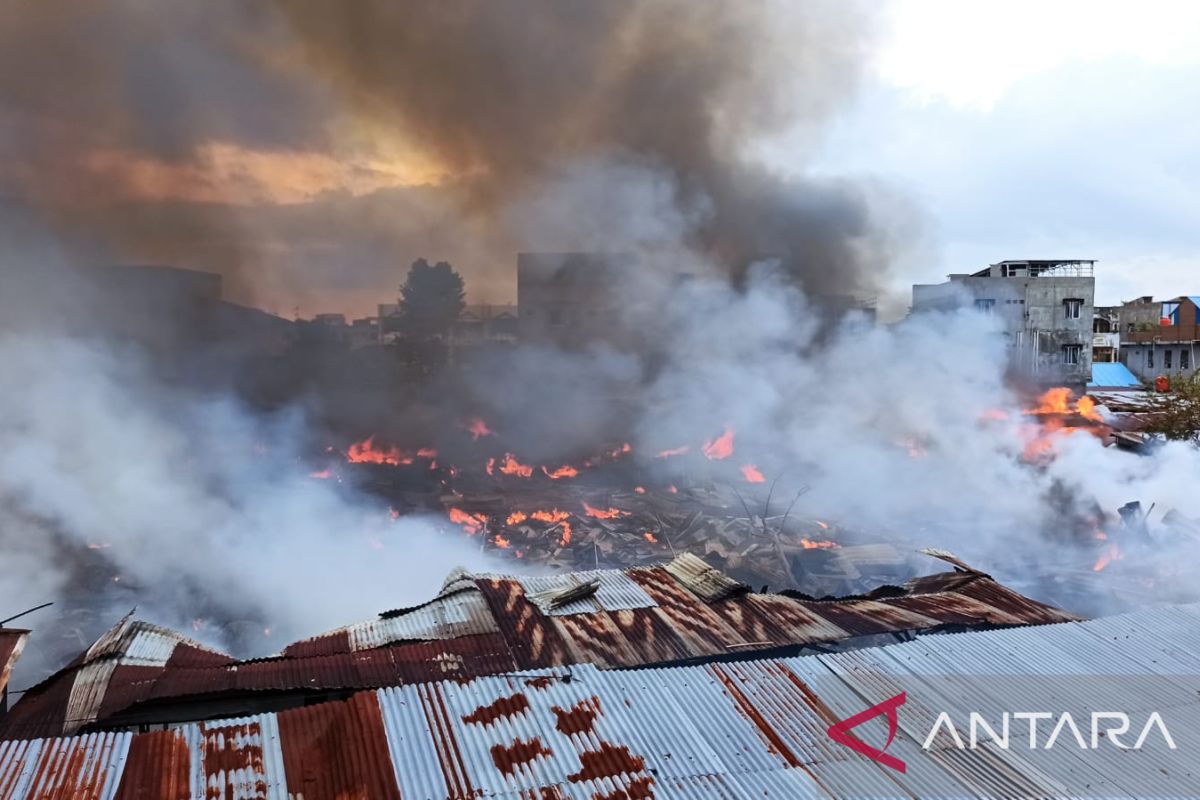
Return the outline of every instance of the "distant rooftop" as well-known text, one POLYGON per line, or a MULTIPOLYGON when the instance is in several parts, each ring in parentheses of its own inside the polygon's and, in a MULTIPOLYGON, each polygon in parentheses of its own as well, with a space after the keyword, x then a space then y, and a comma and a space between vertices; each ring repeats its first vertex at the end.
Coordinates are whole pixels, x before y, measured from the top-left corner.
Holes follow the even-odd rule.
POLYGON ((1037 277, 1043 275, 1078 277, 1092 277, 1095 259, 1025 259, 1023 260, 1005 260, 990 265, 984 269, 972 274, 972 277, 990 277, 997 268, 1001 277, 1037 277))

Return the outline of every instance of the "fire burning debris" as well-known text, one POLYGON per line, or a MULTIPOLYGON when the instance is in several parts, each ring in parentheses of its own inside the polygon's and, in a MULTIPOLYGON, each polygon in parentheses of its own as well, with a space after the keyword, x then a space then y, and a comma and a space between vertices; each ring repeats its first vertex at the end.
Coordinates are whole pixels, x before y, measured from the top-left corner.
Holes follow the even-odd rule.
POLYGON ((476 417, 468 421, 466 428, 472 438, 476 441, 484 437, 495 436, 494 432, 489 428, 485 421, 481 418, 476 417))
POLYGON ((763 483, 766 479, 760 470, 754 464, 746 464, 740 468, 743 476, 748 483, 763 483))
POLYGON ((450 521, 461 526, 469 535, 475 535, 485 530, 488 523, 488 519, 485 515, 466 512, 458 508, 451 508, 447 511, 450 521))
POLYGON ((532 466, 526 465, 519 462, 512 453, 506 453, 503 462, 500 463, 499 468, 500 472, 506 475, 524 478, 528 478, 532 476, 534 469, 532 466))
POLYGON ((1049 389, 1039 397, 1036 405, 1023 411, 1023 416, 1036 418, 1036 422, 1022 427, 1026 441, 1022 453, 1022 460, 1030 464, 1043 464, 1054 458, 1056 442, 1063 437, 1083 432, 1103 438, 1109 431, 1092 398, 1085 396, 1074 399, 1072 390, 1063 386, 1049 389))
POLYGON ((718 437, 705 443, 703 447, 703 452, 706 458, 713 460, 723 460, 729 458, 734 452, 734 429, 727 427, 722 434, 718 437))
POLYGON ((597 519, 608 520, 615 519, 624 516, 629 516, 630 512, 624 511, 614 508, 609 508, 605 510, 594 507, 584 501, 582 504, 586 514, 597 519))
POLYGON ((579 472, 577 469, 569 465, 564 465, 553 470, 548 469, 545 465, 541 467, 542 472, 548 477, 553 480, 557 480, 565 478, 573 478, 578 476, 579 472))

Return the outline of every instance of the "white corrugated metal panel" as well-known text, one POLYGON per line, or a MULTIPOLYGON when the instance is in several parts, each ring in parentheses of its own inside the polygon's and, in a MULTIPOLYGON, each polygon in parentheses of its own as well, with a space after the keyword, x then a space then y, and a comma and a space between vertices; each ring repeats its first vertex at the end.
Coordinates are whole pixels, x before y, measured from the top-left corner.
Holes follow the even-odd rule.
POLYGON ((289 800, 277 718, 275 714, 263 714, 244 718, 212 721, 184 726, 182 733, 191 753, 191 789, 193 797, 264 798, 268 800, 289 800))
POLYGON ((433 800, 437 798, 467 796, 466 787, 447 775, 444 766, 445 759, 436 744, 442 737, 440 710, 425 707, 421 696, 427 694, 418 685, 378 690, 377 695, 396 778, 402 797, 433 800), (451 785, 457 791, 451 792, 451 785))
POLYGON ((180 643, 180 638, 158 630, 138 627, 124 648, 124 652, 120 659, 120 664, 140 666, 165 666, 175 648, 180 643))
POLYGON ((541 576, 513 578, 523 586, 526 595, 531 601, 536 602, 531 596, 537 593, 568 589, 573 586, 595 581, 600 582, 597 591, 587 597, 556 607, 545 604, 539 606, 545 615, 560 616, 585 613, 593 613, 599 610, 620 610, 655 607, 657 603, 649 596, 643 588, 621 570, 597 570, 580 572, 559 576, 541 576))
POLYGON ((97 733, 76 737, 22 741, 0 742, 0 800, 25 800, 29 798, 87 798, 91 800, 110 800, 115 796, 127 756, 132 733, 97 733))
POLYGON ((105 659, 88 664, 77 670, 74 676, 63 725, 63 733, 70 735, 83 726, 95 720, 108 687, 109 682, 117 664, 116 659, 105 659))
POLYGON ((0 800, 20 800, 26 796, 26 792, 35 770, 40 752, 45 740, 10 740, 0 742, 0 800))
POLYGON ((351 650, 369 649, 398 641, 411 640, 417 641, 451 639, 465 636, 498 632, 499 628, 488 604, 479 591, 468 591, 438 599, 421 608, 391 618, 374 620, 347 627, 351 650))

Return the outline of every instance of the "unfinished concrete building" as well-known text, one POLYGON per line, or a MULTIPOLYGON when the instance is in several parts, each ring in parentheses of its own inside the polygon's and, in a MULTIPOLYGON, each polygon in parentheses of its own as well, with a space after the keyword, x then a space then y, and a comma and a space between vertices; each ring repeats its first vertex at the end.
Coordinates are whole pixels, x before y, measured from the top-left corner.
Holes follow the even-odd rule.
POLYGON ((997 316, 1008 342, 1012 364, 1015 368, 1041 382, 1069 385, 1084 384, 1089 380, 1092 362, 1094 295, 1093 260, 1011 260, 999 262, 972 274, 951 274, 948 281, 940 284, 918 284, 913 287, 913 313, 971 308, 997 316))

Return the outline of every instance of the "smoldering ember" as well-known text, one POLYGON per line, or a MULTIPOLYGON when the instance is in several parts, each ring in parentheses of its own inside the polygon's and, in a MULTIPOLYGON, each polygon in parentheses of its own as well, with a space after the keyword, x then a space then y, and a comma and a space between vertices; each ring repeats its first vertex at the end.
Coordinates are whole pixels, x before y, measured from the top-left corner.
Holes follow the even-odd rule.
POLYGON ((1200 289, 1186 178, 1196 150, 1144 120, 1192 116, 1200 15, 1183 8, 885 2, 454 2, 421 5, 106 1, 80 9, 40 3, 9 11, 0 36, 0 464, 0 798, 542 798, 1193 797, 1200 739, 1200 428, 1200 289))

